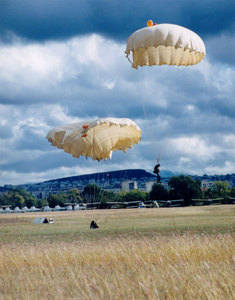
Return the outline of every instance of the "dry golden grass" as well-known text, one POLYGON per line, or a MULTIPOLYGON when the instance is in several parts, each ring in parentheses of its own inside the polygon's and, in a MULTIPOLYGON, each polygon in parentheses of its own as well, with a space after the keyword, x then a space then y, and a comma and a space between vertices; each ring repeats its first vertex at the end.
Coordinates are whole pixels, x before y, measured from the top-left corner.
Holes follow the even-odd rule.
POLYGON ((0 233, 3 238, 0 247, 0 299, 131 299, 235 299, 235 263, 234 210, 232 206, 220 206, 200 208, 154 209, 113 211, 105 212, 95 211, 49 214, 55 219, 55 224, 32 225, 32 221, 35 215, 3 216, 0 223, 0 233), (99 219, 101 227, 97 230, 92 231, 88 229, 90 218, 99 219), (66 234, 69 230, 73 231, 67 240, 66 234), (21 237, 16 239, 17 233, 21 237), (210 225, 208 230, 207 220, 210 225), (3 236, 9 234, 8 238, 3 236))

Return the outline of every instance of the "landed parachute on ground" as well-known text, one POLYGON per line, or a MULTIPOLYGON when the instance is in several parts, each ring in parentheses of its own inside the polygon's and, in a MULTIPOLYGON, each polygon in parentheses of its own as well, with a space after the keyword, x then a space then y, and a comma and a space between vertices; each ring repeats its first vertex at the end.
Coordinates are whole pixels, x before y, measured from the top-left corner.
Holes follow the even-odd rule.
POLYGON ((206 54, 205 45, 201 38, 194 32, 184 27, 172 24, 157 24, 149 20, 146 27, 136 31, 129 37, 125 53, 134 68, 138 69, 138 66, 144 66, 161 65, 165 64, 170 65, 185 66, 197 64, 203 59, 206 54), (129 58, 130 53, 132 51, 133 61, 132 63, 129 58))
POLYGON ((85 121, 54 128, 48 134, 46 138, 55 146, 71 154, 75 157, 79 158, 79 156, 91 157, 92 159, 100 161, 102 159, 111 158, 113 151, 120 150, 126 151, 128 148, 132 148, 133 144, 138 143, 141 138, 141 130, 132 120, 123 118, 104 118, 93 121, 85 121))

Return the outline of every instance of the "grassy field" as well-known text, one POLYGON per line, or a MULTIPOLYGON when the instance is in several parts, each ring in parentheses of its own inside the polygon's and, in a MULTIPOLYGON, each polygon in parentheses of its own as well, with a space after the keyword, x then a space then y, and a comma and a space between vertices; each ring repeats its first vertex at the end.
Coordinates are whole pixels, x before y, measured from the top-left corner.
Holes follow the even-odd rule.
POLYGON ((235 206, 230 205, 174 208, 109 210, 103 210, 68 212, 0 215, 0 299, 214 299, 235 299, 235 206), (34 218, 40 216, 53 218, 55 224, 33 224, 34 218), (92 219, 96 220, 101 228, 95 230, 89 230, 89 224, 92 219))

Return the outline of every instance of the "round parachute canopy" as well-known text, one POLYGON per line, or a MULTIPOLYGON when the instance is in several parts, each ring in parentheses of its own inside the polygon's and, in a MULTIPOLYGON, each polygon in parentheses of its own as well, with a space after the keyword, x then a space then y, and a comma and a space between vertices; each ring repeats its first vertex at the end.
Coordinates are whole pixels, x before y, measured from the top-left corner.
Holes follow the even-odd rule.
POLYGON ((132 148, 134 144, 139 142, 141 138, 141 130, 132 120, 123 118, 106 118, 98 119, 94 121, 88 121, 65 125, 66 126, 57 127, 51 130, 46 137, 51 144, 58 147, 60 149, 64 149, 64 151, 70 153, 75 157, 85 156, 86 158, 91 157, 92 159, 100 161, 102 159, 106 160, 107 158, 111 159, 112 151, 121 150, 125 152, 128 148, 132 148))
POLYGON ((129 61, 130 52, 132 52, 133 59, 132 66, 138 70, 138 66, 144 66, 161 65, 165 64, 170 65, 185 66, 197 64, 203 59, 206 54, 206 51, 204 43, 198 35, 192 31, 184 27, 172 24, 158 24, 148 21, 148 27, 143 28, 134 32, 128 39, 125 53, 129 61))

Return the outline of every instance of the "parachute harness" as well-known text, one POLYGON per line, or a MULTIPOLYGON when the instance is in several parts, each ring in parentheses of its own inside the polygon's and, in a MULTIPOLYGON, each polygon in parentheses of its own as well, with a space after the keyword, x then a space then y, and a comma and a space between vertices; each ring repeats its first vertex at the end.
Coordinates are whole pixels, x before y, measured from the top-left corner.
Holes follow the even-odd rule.
POLYGON ((159 170, 160 166, 160 158, 157 158, 157 163, 155 167, 154 166, 153 174, 154 172, 157 176, 157 183, 161 184, 161 177, 159 173, 160 173, 160 168, 159 170))

